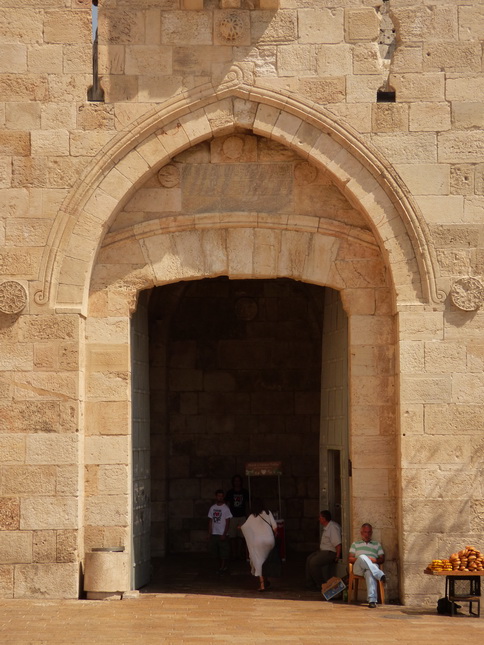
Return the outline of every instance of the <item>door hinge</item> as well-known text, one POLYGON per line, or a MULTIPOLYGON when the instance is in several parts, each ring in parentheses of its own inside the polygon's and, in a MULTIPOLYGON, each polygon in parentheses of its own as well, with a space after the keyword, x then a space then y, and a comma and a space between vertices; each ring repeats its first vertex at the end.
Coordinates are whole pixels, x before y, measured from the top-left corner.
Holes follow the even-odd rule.
POLYGON ((352 463, 351 459, 348 459, 348 477, 352 477, 352 463))

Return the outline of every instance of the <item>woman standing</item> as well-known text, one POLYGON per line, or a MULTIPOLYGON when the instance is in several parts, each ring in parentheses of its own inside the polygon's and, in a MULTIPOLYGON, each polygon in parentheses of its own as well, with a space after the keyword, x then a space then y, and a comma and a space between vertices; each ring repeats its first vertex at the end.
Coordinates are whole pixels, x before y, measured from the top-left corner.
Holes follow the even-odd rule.
POLYGON ((277 524, 271 512, 264 509, 264 504, 261 498, 254 498, 251 507, 251 513, 241 528, 246 542, 249 553, 252 575, 259 577, 260 585, 258 591, 262 592, 266 590, 270 584, 268 580, 263 578, 262 571, 262 566, 275 544, 275 535, 277 531, 277 524))

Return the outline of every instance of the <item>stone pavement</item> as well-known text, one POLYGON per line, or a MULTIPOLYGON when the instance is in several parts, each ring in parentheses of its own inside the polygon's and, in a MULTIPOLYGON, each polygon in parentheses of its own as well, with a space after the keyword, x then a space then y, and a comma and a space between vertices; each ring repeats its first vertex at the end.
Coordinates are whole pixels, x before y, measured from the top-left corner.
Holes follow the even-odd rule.
POLYGON ((301 645, 319 645, 323 642, 361 645, 365 643, 451 645, 458 643, 475 644, 484 642, 484 620, 461 615, 453 618, 437 615, 434 610, 421 610, 389 605, 372 610, 363 605, 346 605, 342 603, 327 603, 317 597, 313 600, 292 600, 273 598, 253 592, 253 598, 192 594, 143 594, 137 599, 110 602, 77 600, 0 600, 0 643, 30 645, 90 644, 117 645, 145 644, 182 645, 227 644, 254 645, 262 643, 301 645))

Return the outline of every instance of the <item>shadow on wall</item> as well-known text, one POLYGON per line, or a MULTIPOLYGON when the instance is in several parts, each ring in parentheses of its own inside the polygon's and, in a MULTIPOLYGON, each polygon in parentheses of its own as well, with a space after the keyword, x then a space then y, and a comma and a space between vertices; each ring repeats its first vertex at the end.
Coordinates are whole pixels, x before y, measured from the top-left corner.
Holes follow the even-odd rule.
POLYGON ((90 100, 105 100, 111 102, 126 101, 157 102, 208 83, 217 87, 229 79, 234 63, 238 68, 237 75, 252 76, 262 70, 264 76, 276 76, 276 58, 275 47, 269 47, 278 41, 288 43, 297 39, 297 18, 295 12, 280 12, 258 9, 259 1, 241 0, 241 9, 220 10, 220 0, 204 0, 202 11, 180 10, 178 0, 143 0, 134 10, 132 0, 118 0, 116 7, 105 6, 93 7, 93 34, 98 17, 97 37, 94 41, 94 80, 90 100))

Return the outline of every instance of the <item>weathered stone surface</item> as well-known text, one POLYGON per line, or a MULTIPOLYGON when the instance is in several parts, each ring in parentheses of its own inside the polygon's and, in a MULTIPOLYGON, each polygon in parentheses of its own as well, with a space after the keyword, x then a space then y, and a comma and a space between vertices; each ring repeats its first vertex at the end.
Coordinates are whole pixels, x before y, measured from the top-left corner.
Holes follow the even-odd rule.
MULTIPOLYGON (((20 522, 19 503, 18 498, 12 497, 0 497, 0 532, 7 531, 14 531, 19 529, 20 522)), ((0 495, 4 495, 3 486, 0 490, 0 495)))
POLYGON ((16 566, 16 572, 14 594, 14 598, 42 598, 46 597, 57 598, 78 598, 78 585, 77 581, 78 571, 78 565, 75 563, 66 564, 62 563, 50 564, 36 564, 16 566))
POLYGON ((20 530, 53 529, 71 529, 78 528, 78 506, 76 498, 62 497, 27 497, 21 499, 20 522, 20 530))

